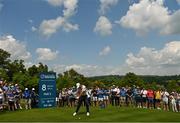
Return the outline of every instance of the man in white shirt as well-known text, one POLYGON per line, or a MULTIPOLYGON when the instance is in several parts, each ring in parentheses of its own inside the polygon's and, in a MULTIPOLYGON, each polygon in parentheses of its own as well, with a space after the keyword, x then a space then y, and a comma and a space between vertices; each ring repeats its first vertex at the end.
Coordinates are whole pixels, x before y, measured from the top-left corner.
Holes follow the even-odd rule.
POLYGON ((169 100, 169 93, 165 90, 162 94, 162 99, 164 107, 164 110, 168 111, 169 109, 169 104, 168 106, 169 100))
POLYGON ((90 115, 89 110, 89 105, 87 95, 87 90, 85 85, 80 85, 80 83, 78 83, 76 84, 77 88, 77 93, 76 94, 78 101, 77 109, 76 110, 73 114, 73 116, 77 116, 76 115, 78 112, 83 102, 85 103, 87 115, 88 117, 90 115))
POLYGON ((143 88, 141 91, 142 99, 142 104, 143 108, 147 108, 147 90, 143 88))

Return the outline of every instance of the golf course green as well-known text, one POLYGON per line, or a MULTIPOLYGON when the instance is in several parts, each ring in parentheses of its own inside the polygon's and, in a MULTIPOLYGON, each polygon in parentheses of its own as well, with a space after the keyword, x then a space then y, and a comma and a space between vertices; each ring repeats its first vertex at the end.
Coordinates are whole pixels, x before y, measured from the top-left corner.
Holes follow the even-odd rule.
POLYGON ((75 110, 75 108, 63 107, 65 108, 57 108, 39 109, 25 110, 21 110, 13 112, 7 111, 0 112, 0 121, 3 122, 180 122, 180 113, 171 112, 171 111, 168 112, 160 110, 140 109, 136 108, 120 107, 114 107, 110 106, 104 109, 100 109, 99 107, 95 107, 91 108, 90 116, 88 118, 86 115, 85 109, 84 107, 80 109, 80 111, 77 115, 73 117, 72 115, 75 110))

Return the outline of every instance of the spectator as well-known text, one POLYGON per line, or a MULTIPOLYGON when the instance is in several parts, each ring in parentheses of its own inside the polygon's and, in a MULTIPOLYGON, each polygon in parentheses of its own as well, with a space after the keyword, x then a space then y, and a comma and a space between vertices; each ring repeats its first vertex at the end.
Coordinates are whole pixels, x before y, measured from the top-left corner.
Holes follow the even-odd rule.
POLYGON ((15 88, 15 94, 14 92, 15 98, 15 108, 18 109, 22 109, 20 102, 21 96, 21 92, 22 92, 18 85, 16 83, 15 88))
POLYGON ((3 90, 0 88, 0 110, 3 110, 3 106, 4 96, 3 90))
POLYGON ((176 100, 174 95, 174 91, 170 96, 171 104, 173 112, 178 112, 176 102, 176 100))
POLYGON ((178 94, 177 97, 177 102, 178 110, 180 113, 180 94, 178 94))
POLYGON ((108 89, 106 87, 104 90, 104 99, 105 105, 106 107, 109 103, 109 95, 110 93, 108 89))
POLYGON ((165 90, 162 94, 162 98, 164 110, 169 111, 169 104, 168 106, 169 100, 169 93, 165 90))
POLYGON ((31 94, 30 98, 31 96, 31 107, 33 108, 37 107, 37 95, 35 91, 35 88, 32 88, 31 94))
POLYGON ((102 89, 100 88, 99 87, 97 92, 98 98, 98 103, 100 107, 103 107, 104 103, 104 93, 102 89))
POLYGON ((132 105, 132 99, 133 93, 131 87, 128 87, 126 94, 126 106, 132 105))
POLYGON ((12 88, 10 88, 7 92, 8 106, 9 111, 14 111, 15 109, 15 99, 14 94, 12 88))
POLYGON ((31 94, 29 90, 27 89, 29 88, 25 88, 24 94, 25 104, 25 108, 27 109, 31 109, 31 94))
POLYGON ((123 86, 122 89, 120 91, 120 104, 121 106, 125 106, 126 98, 126 90, 123 86))
POLYGON ((161 105, 160 105, 162 94, 160 90, 157 90, 155 93, 155 100, 156 108, 160 110, 161 108, 160 109, 161 105))
POLYGON ((141 91, 139 87, 138 86, 135 90, 135 94, 134 92, 135 96, 134 94, 135 97, 135 101, 136 107, 141 108, 142 108, 141 103, 142 102, 141 91))
POLYGON ((154 106, 153 107, 154 101, 154 93, 152 89, 149 89, 147 92, 148 104, 148 108, 152 109, 154 106))
POLYGON ((97 89, 95 87, 92 91, 92 97, 93 105, 96 106, 97 106, 98 99, 97 95, 98 97, 97 93, 97 89))
POLYGON ((114 106, 116 98, 117 90, 117 88, 115 86, 114 84, 111 90, 111 102, 112 106, 114 106))

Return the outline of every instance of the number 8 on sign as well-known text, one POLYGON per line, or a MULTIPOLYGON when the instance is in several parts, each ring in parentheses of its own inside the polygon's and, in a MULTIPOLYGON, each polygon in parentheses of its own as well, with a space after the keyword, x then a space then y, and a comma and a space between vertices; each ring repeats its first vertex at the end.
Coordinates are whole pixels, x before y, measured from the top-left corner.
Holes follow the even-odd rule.
POLYGON ((42 91, 46 91, 46 85, 44 83, 42 86, 42 91))

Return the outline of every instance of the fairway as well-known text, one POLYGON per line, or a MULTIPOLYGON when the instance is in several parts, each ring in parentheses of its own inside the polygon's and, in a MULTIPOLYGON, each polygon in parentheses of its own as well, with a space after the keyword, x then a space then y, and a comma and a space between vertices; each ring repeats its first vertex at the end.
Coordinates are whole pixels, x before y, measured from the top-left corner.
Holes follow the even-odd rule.
POLYGON ((8 112, 10 111, 2 112, 0 114, 0 121, 3 122, 9 121, 14 122, 27 122, 25 121, 32 122, 77 122, 81 121, 86 122, 146 122, 180 122, 180 113, 166 112, 158 110, 141 109, 133 108, 128 108, 122 107, 124 108, 118 107, 111 107, 111 106, 105 109, 100 109, 99 107, 95 108, 91 108, 91 114, 88 118, 86 115, 84 106, 83 108, 82 108, 77 116, 73 117, 72 114, 73 113, 75 109, 73 108, 66 108, 68 107, 62 108, 56 108, 42 109, 22 110, 14 112, 8 112))

